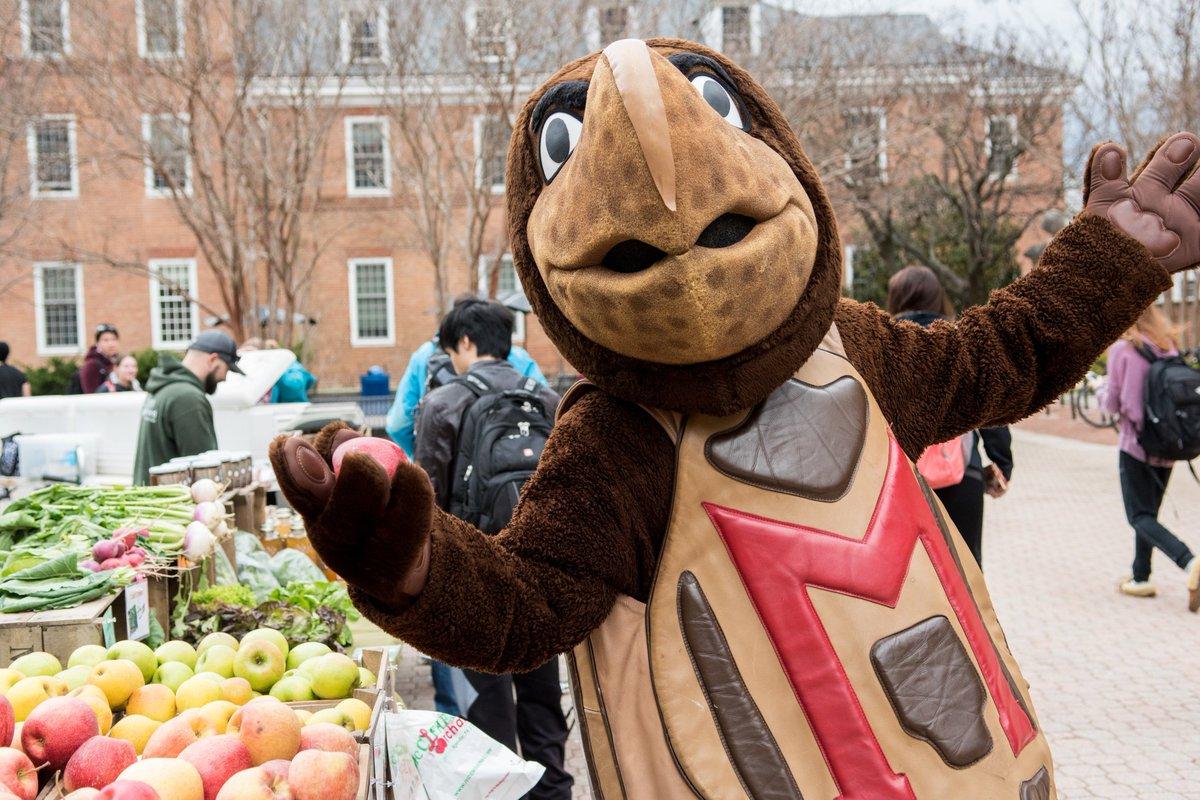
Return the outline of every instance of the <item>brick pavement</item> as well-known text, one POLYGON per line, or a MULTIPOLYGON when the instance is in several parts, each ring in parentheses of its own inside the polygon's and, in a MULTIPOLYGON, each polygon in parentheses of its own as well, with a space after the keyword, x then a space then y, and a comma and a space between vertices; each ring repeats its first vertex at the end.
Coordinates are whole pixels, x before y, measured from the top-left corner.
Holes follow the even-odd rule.
MULTIPOLYGON (((1158 554, 1155 563, 1159 597, 1142 601, 1119 595, 1115 589, 1132 556, 1132 536, 1124 521, 1117 480, 1115 448, 1019 430, 1014 435, 1016 470, 1010 494, 998 501, 988 500, 985 529, 985 563, 992 594, 1011 646, 1031 684, 1037 711, 1054 749, 1061 800, 1194 800, 1200 797, 1200 617, 1187 613, 1182 573, 1158 554)), ((1200 489, 1185 472, 1176 472, 1162 520, 1200 551, 1200 489)), ((428 671, 409 647, 403 649, 401 691, 412 707, 433 707, 428 671)), ((568 750, 569 767, 577 777, 576 798, 590 798, 577 732, 568 750)))

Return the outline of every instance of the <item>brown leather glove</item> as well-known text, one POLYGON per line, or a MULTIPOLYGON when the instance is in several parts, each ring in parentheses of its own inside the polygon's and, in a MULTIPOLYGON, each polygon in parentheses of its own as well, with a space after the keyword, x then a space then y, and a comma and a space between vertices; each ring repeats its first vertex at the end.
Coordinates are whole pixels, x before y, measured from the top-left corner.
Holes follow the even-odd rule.
POLYGON ((303 516, 311 543, 327 565, 346 580, 387 605, 401 604, 421 593, 427 577, 431 547, 430 532, 434 503, 432 488, 425 472, 410 462, 402 462, 390 482, 384 469, 373 458, 357 452, 344 457, 337 477, 330 468, 332 452, 342 442, 360 435, 339 421, 327 426, 317 435, 314 446, 297 436, 279 436, 271 443, 269 453, 279 485, 293 508, 303 516))
POLYGON ((1146 158, 1130 180, 1126 178, 1126 153, 1113 142, 1100 143, 1091 153, 1084 179, 1084 212, 1106 217, 1119 228, 1145 246, 1160 265, 1169 272, 1176 272, 1196 266, 1200 261, 1200 174, 1196 174, 1195 167, 1200 158, 1200 138, 1190 132, 1180 132, 1162 140, 1146 158))

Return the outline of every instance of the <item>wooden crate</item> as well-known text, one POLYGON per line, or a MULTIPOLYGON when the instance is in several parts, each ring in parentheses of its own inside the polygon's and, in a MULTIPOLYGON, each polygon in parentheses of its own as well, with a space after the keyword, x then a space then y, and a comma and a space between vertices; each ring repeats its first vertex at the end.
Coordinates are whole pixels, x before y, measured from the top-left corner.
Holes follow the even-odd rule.
MULTIPOLYGON (((387 648, 363 648, 360 652, 361 665, 376 675, 376 683, 371 686, 361 686, 355 689, 351 697, 362 701, 374 709, 381 695, 392 695, 394 686, 394 665, 388 660, 387 648)), ((300 701, 292 701, 287 703, 291 708, 313 712, 335 707, 346 698, 341 699, 300 701)))
POLYGON ((0 666, 8 666, 14 659, 31 652, 46 651, 65 663, 76 648, 87 644, 104 645, 103 624, 106 613, 112 611, 114 640, 122 640, 127 633, 123 603, 117 603, 124 595, 120 592, 69 609, 11 614, 0 614, 0 666))

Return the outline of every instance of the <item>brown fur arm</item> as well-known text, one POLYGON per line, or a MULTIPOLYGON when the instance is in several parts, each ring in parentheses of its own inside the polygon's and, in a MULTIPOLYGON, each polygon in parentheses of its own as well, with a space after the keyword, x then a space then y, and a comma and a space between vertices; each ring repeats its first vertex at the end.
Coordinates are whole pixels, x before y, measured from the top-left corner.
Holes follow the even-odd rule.
POLYGON ((966 310, 956 323, 938 322, 926 330, 913 323, 895 321, 874 305, 842 300, 835 318, 849 358, 870 386, 905 451, 914 459, 928 446, 976 428, 1014 422, 1038 410, 1075 384, 1104 349, 1131 325, 1156 296, 1171 285, 1169 276, 1152 258, 1148 250, 1104 219, 1090 215, 1077 218, 1050 243, 1033 273, 992 294, 988 304, 966 310))
POLYGON ((535 474, 526 486, 509 527, 492 538, 438 509, 433 510, 431 563, 424 592, 410 602, 389 605, 352 586, 350 595, 363 613, 381 627, 428 654, 453 665, 497 672, 530 670, 576 645, 603 621, 618 593, 647 598, 668 516, 674 469, 674 450, 663 430, 639 408, 597 391, 584 397, 557 423, 535 474))

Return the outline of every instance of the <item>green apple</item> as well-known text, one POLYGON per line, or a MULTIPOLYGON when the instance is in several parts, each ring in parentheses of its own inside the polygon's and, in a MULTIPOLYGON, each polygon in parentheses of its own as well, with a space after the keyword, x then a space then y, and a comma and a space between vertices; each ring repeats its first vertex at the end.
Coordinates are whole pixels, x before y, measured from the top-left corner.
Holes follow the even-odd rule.
POLYGON ((248 633, 242 638, 240 646, 244 646, 250 642, 261 640, 269 641, 277 647, 285 658, 289 653, 289 647, 287 639, 278 631, 268 628, 259 628, 248 633))
POLYGON ((106 656, 108 660, 129 660, 138 666, 146 683, 150 682, 158 665, 158 661, 152 649, 142 642, 125 640, 118 642, 109 649, 106 656))
POLYGON ((302 701, 309 701, 314 699, 311 684, 308 678, 298 674, 283 678, 273 685, 270 691, 270 695, 285 702, 302 701))
POLYGON ((371 687, 375 686, 378 677, 365 667, 359 667, 359 681, 356 688, 359 687, 371 687))
POLYGON ((305 661, 298 671, 311 680, 314 695, 321 699, 339 699, 348 697, 358 684, 359 677, 358 666, 348 657, 339 653, 331 653, 305 661))
POLYGON ((76 649, 70 656, 68 662, 68 668, 79 666, 94 666, 107 658, 107 649, 100 645, 85 645, 76 649))
POLYGON ((304 662, 312 658, 324 655, 332 652, 331 648, 323 643, 317 642, 307 642, 298 645, 287 654, 287 667, 290 669, 296 669, 304 662))
POLYGON ((194 676, 215 682, 220 683, 227 679, 226 677, 216 672, 210 671, 204 672, 196 672, 194 676))
POLYGON ((191 667, 184 663, 175 661, 168 661, 161 664, 154 674, 152 683, 165 685, 174 692, 178 691, 180 685, 194 675, 191 667))
POLYGON ((185 641, 170 641, 161 645, 154 651, 160 665, 169 662, 176 662, 184 664, 194 670, 198 656, 194 647, 185 641))
POLYGON ((220 632, 215 632, 207 635, 202 639, 196 649, 198 655, 201 655, 215 645, 224 645, 235 651, 239 647, 237 639, 228 633, 220 632))
POLYGON ((54 676, 63 670, 61 663, 55 656, 45 652, 32 652, 20 657, 11 663, 10 668, 28 677, 54 676))
POLYGON ((248 641, 244 639, 235 659, 233 668, 236 675, 248 681, 253 691, 266 692, 281 679, 285 669, 285 657, 278 647, 264 637, 248 641))
POLYGON ((234 660, 237 654, 233 648, 222 644, 216 644, 201 652, 195 666, 196 672, 215 672, 223 678, 233 677, 234 660))
POLYGON ((74 690, 85 684, 92 671, 92 667, 85 665, 78 665, 62 671, 55 676, 66 684, 70 690, 74 690))

